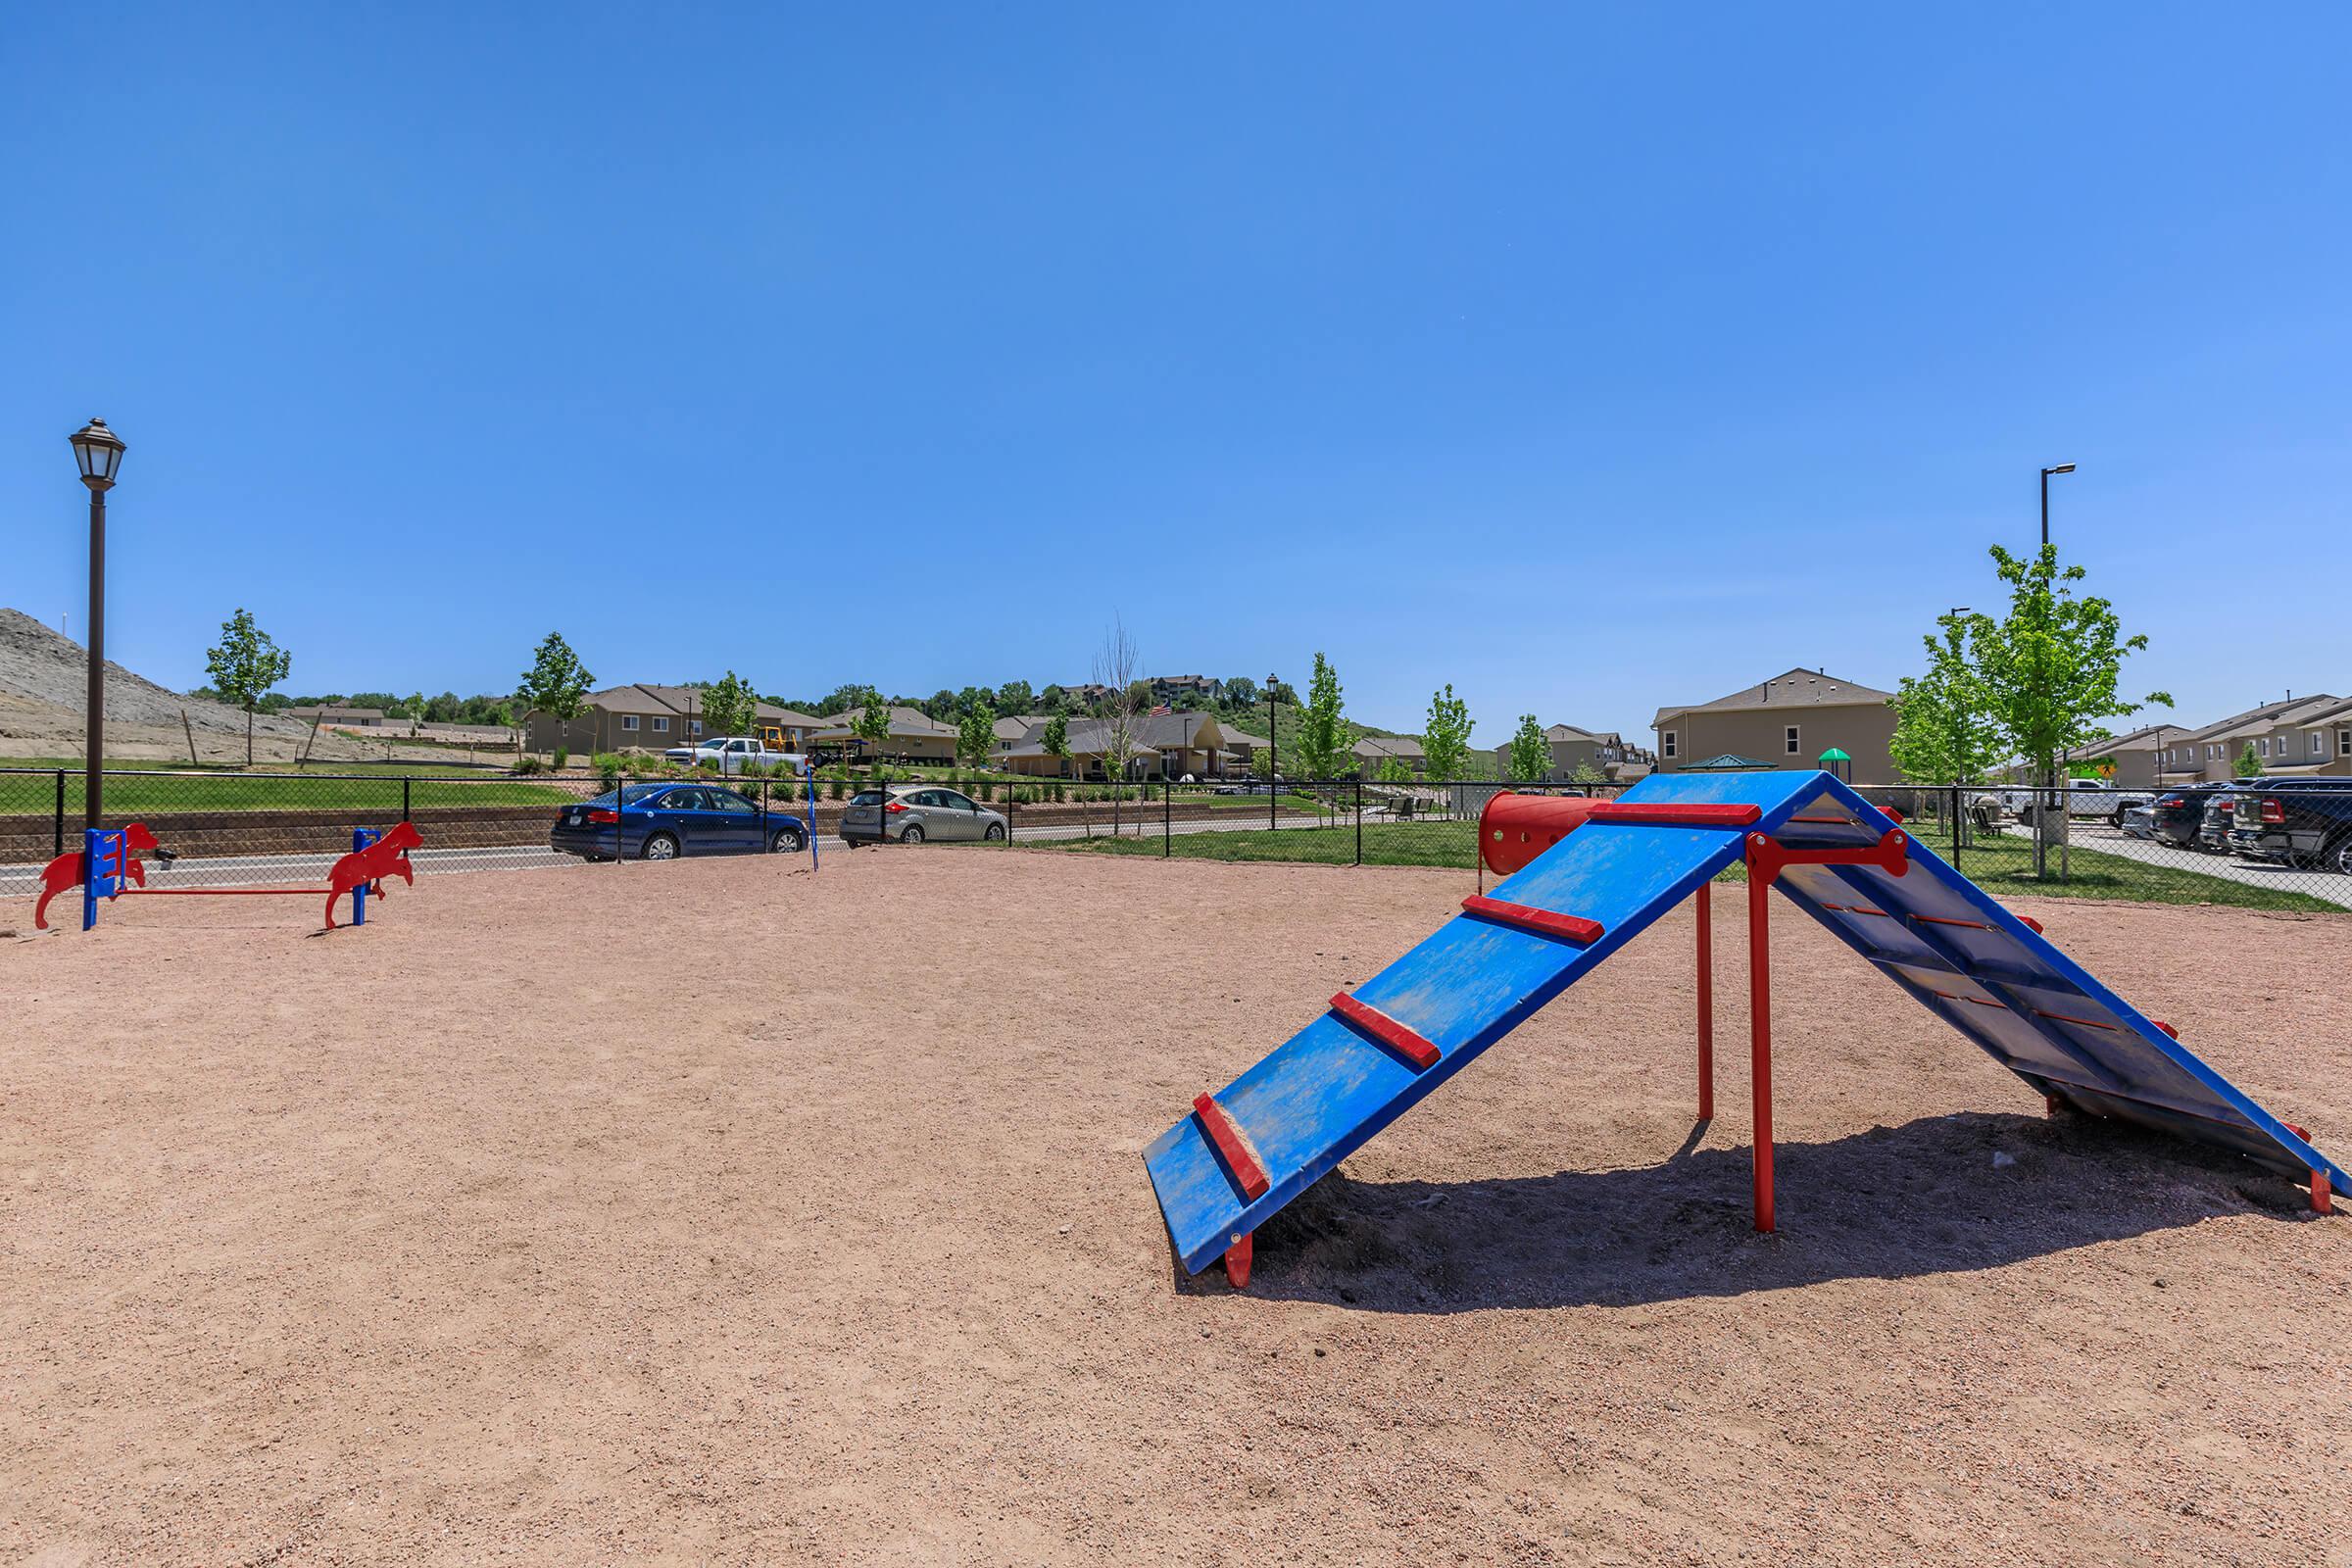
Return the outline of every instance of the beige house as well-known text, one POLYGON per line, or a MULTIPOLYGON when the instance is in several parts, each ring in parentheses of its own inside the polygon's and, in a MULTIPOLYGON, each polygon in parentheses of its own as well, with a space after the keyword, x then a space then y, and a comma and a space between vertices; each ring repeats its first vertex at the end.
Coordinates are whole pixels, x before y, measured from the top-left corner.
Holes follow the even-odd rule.
POLYGON ((2168 735, 2179 732, 2170 726, 2152 725, 2068 752, 2062 760, 2068 767, 2088 763, 2122 790, 2151 790, 2159 787, 2159 753, 2168 735))
MULTIPOLYGON (((1576 781, 1582 768, 1607 782, 1626 782, 1648 774, 1654 760, 1646 750, 1626 744, 1618 732, 1593 732, 1561 722, 1550 726, 1544 732, 1549 760, 1543 779, 1529 782, 1561 783, 1576 781)), ((1509 778, 1510 746, 1507 742, 1494 749, 1496 777, 1509 778)))
POLYGON ((958 727, 937 721, 915 709, 894 706, 889 710, 887 737, 877 749, 860 740, 852 726, 860 710, 853 710, 826 721, 808 737, 811 744, 861 761, 877 759, 886 761, 946 764, 955 762, 958 727))
POLYGON ((1412 737, 1378 737, 1366 736, 1358 739, 1350 749, 1355 767, 1365 779, 1375 777, 1386 760, 1394 759, 1401 762, 1415 777, 1426 773, 1426 758, 1420 741, 1412 737))
POLYGON ((2337 701, 2296 721, 2298 745, 2285 762, 2270 771, 2291 774, 2310 773, 2330 776, 2352 776, 2352 701, 2337 701))
POLYGON ((323 727, 378 727, 385 724, 387 716, 384 710, 337 705, 325 705, 287 709, 285 716, 307 722, 314 722, 323 727))
MULTIPOLYGON (((559 747, 582 755, 636 749, 658 751, 693 744, 705 737, 701 688, 639 684, 611 687, 586 697, 581 715, 564 725, 542 713, 530 714, 526 727, 527 747, 534 753, 549 753, 559 747)), ((755 722, 761 732, 782 740, 784 750, 804 751, 813 731, 826 721, 808 714, 760 701, 755 707, 755 722)))
POLYGON ((1253 735, 1220 724, 1224 747, 1229 758, 1227 771, 1238 774, 1250 772, 1254 766, 1259 754, 1268 750, 1270 742, 1264 737, 1253 735))
MULTIPOLYGON (((1138 779, 1222 776, 1230 767, 1231 754, 1214 716, 1200 711, 1144 715, 1133 722, 1124 776, 1138 779)), ((998 765, 1019 774, 1088 780, 1109 779, 1114 771, 1109 723, 1099 719, 1067 719, 1067 763, 1046 752, 1044 744, 1045 721, 1039 721, 1025 737, 999 751, 998 765)))
POLYGON ((2168 732, 2161 748, 2161 778, 2164 783, 2216 782, 2234 778, 2238 759, 2251 747, 2267 772, 2275 767, 2312 772, 2310 728, 2328 728, 2332 715, 2344 707, 2344 699, 2322 695, 2300 699, 2286 697, 2201 727, 2168 732))
POLYGON ((1730 758, 1776 769, 1815 769, 1823 753, 1840 749, 1851 758, 1851 781, 1865 784, 1893 782, 1896 774, 1888 752, 1894 725, 1891 693, 1814 670, 1797 668, 1705 704, 1661 708, 1652 720, 1657 739, 1655 769, 1669 774, 1730 758))

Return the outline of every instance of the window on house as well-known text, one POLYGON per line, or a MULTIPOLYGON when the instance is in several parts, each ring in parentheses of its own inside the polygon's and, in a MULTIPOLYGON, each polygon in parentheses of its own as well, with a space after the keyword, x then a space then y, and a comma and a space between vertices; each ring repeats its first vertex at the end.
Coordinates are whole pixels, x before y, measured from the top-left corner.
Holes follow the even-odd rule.
POLYGON ((1785 753, 1791 756, 1801 755, 1800 726, 1790 725, 1785 728, 1785 753))
POLYGON ((702 734, 704 726, 702 719, 689 720, 689 734, 698 736, 702 734))
POLYGON ((668 719, 666 715, 656 715, 652 721, 652 730, 657 733, 666 733, 668 729, 668 719))
POLYGON ((639 729, 639 715, 633 714, 623 714, 621 718, 620 728, 624 731, 635 731, 639 729))
POLYGON ((1678 744, 1679 740, 1678 731, 1668 730, 1662 734, 1662 757, 1666 759, 1676 759, 1679 754, 1678 744))
POLYGON ((2338 730, 2338 756, 2352 758, 2352 729, 2338 730))

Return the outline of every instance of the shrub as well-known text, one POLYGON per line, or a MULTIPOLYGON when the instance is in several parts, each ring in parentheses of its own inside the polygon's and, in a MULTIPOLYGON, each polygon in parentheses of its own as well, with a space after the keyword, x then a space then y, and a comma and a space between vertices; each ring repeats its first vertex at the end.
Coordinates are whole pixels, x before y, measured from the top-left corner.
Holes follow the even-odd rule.
POLYGON ((845 797, 846 788, 844 780, 837 774, 830 781, 830 799, 836 802, 842 801, 845 797))
POLYGON ((514 770, 517 774, 536 774, 542 770, 542 764, 537 757, 526 754, 517 759, 514 770))
POLYGON ((559 771, 563 769, 569 755, 566 748, 559 746, 552 753, 552 768, 559 771))

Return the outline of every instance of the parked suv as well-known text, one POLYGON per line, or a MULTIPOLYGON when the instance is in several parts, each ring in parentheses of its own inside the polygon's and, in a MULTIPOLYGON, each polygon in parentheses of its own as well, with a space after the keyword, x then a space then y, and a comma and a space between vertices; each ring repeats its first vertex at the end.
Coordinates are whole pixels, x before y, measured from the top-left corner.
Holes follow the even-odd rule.
POLYGON ((2352 874, 2352 779, 2303 778, 2251 783, 2236 794, 2230 847, 2238 855, 2303 867, 2352 874))
POLYGON ((2208 801, 2229 789, 2228 785, 2206 784, 2162 791, 2150 807, 2152 836, 2156 841, 2183 848, 2199 848, 2199 836, 2208 801))

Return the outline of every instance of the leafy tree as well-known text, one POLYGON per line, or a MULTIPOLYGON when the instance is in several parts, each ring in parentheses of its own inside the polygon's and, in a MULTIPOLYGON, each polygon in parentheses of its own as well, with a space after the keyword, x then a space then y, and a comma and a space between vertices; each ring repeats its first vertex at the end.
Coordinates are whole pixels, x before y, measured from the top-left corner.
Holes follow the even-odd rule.
POLYGON ((226 703, 243 709, 247 716, 247 766, 253 765, 253 714, 266 694, 289 673, 291 661, 290 652, 278 648, 246 609, 238 608, 230 620, 223 622, 221 642, 207 652, 207 668, 213 684, 226 703))
POLYGON ((957 713, 957 698, 951 689, 943 688, 936 692, 924 707, 925 711, 933 718, 943 723, 953 721, 957 713))
POLYGON ((851 726, 854 735, 866 745, 878 763, 881 748, 888 738, 891 718, 889 708, 877 689, 865 687, 863 703, 851 726))
POLYGON ((1038 710, 1048 715, 1065 712, 1069 706, 1069 696, 1065 689, 1057 684, 1049 684, 1040 691, 1037 698, 1038 710))
MULTIPOLYGON (((2031 760, 2045 788, 2057 775, 2056 760, 2068 751, 2108 737, 2101 720, 2132 715, 2148 704, 2171 706, 2170 694, 2154 692, 2134 703, 2119 693, 2122 661, 2146 647, 2145 635, 2126 637, 2110 601, 2074 592, 2086 573, 2080 564, 2059 569, 2055 546, 2044 545, 2034 558, 2014 556, 1996 544, 1989 552, 2013 598, 2006 616, 1997 621, 1983 613, 1970 616, 1968 632, 1977 677, 1985 692, 1985 709, 2016 755, 2031 760)), ((2068 820, 2062 811, 2037 811, 2036 870, 2045 868, 2047 838, 2068 820)))
POLYGON ((2242 779, 2250 779, 2262 776, 2265 770, 2265 764, 2252 743, 2248 742, 2244 750, 2234 762, 2233 769, 2235 776, 2242 779))
POLYGON ((1382 758, 1375 771, 1375 780, 1381 784, 1401 785, 1410 783, 1412 779, 1411 769, 1402 758, 1392 755, 1382 758))
POLYGON ((559 724, 559 734, 581 714, 584 697, 594 680, 560 632, 551 632, 536 649, 533 667, 524 673, 516 695, 526 719, 532 712, 544 713, 559 724))
POLYGON ((1422 743, 1428 776, 1434 780, 1448 781, 1460 778, 1469 751, 1473 723, 1465 702, 1455 697, 1449 682, 1442 690, 1434 693, 1428 710, 1422 743))
POLYGON ((1570 782, 1588 788, 1599 786, 1608 782, 1606 775, 1589 760, 1580 760, 1570 775, 1570 782))
POLYGON ((1325 779, 1335 776, 1348 748, 1348 737, 1343 717, 1343 690, 1336 671, 1320 650, 1314 654, 1307 700, 1300 714, 1298 731, 1293 742, 1303 775, 1311 779, 1325 779))
POLYGON ((1244 710, 1255 707, 1260 700, 1261 694, 1255 681, 1249 677, 1229 677, 1223 683, 1224 698, 1227 709, 1244 710))
MULTIPOLYGON (((1071 754, 1068 743, 1068 721, 1065 713, 1055 711, 1050 715, 1040 738, 1041 744, 1047 755, 1054 760, 1058 772, 1066 775, 1069 771, 1071 754)), ((1058 688, 1048 688, 1058 694, 1058 688)))
POLYGON ((741 735, 749 732, 757 713, 757 695, 730 667, 719 681, 710 684, 702 693, 701 704, 706 739, 741 735))
POLYGON ((1035 710, 1036 698, 1028 681, 1016 679, 1004 683, 998 690, 995 705, 1000 714, 1025 714, 1035 710))
POLYGON ((1549 748, 1543 727, 1533 713, 1522 715, 1508 745, 1506 766, 1510 779, 1516 782, 1528 782, 1542 779, 1549 769, 1549 748))
MULTIPOLYGON (((968 685, 956 694, 955 701, 955 713, 968 712, 975 708, 991 702, 993 694, 987 690, 968 685)), ((950 714, 935 715, 944 722, 950 720, 950 714)))
POLYGON ((411 735, 415 735, 425 716, 426 701, 421 693, 416 693, 407 699, 404 705, 405 712, 411 721, 411 735))
POLYGON ((1937 618, 1942 635, 1922 638, 1929 662, 1925 675, 1902 677, 1897 694, 1888 701, 1897 713, 1888 751, 1896 767, 1913 783, 1980 784, 2002 759, 2001 734, 1990 710, 1990 699, 1978 674, 1968 647, 1972 617, 1949 612, 1937 618))
POLYGON ((987 765, 995 741, 994 726, 997 713, 984 697, 979 703, 963 711, 958 727, 956 752, 959 764, 977 770, 987 765))

